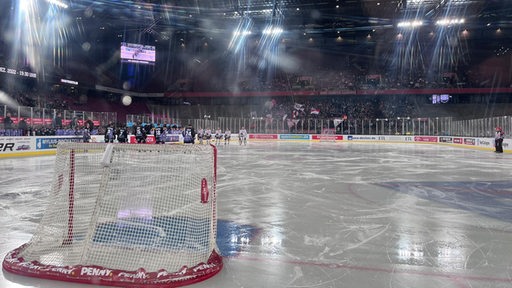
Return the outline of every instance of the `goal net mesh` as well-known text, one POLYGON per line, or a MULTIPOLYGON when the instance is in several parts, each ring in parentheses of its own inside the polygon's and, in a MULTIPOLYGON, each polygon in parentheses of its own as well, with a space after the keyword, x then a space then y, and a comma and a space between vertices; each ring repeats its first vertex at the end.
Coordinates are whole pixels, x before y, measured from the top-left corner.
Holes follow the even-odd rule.
POLYGON ((333 129, 324 129, 320 135, 319 138, 320 142, 334 142, 336 141, 336 137, 335 130, 333 129))
POLYGON ((68 281, 101 283, 105 285, 124 286, 143 284, 188 284, 206 279, 219 272, 223 265, 216 244, 217 223, 216 212, 216 151, 214 146, 193 145, 103 144, 99 143, 58 143, 54 177, 48 200, 49 204, 32 239, 26 244, 11 252, 4 260, 4 268, 11 272, 44 278, 68 281))

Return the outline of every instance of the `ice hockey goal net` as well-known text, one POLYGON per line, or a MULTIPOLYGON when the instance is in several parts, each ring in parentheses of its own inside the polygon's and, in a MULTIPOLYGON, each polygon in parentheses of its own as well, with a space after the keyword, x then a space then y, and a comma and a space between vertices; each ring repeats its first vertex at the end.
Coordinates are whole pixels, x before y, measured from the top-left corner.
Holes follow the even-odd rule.
POLYGON ((58 143, 54 177, 48 201, 49 205, 37 229, 29 242, 8 253, 3 262, 4 269, 10 272, 23 275, 49 279, 100 285, 131 287, 178 287, 207 279, 222 270, 222 260, 216 245, 217 222, 216 213, 216 148, 210 145, 161 145, 82 143, 58 143))
POLYGON ((324 129, 320 135, 319 138, 320 142, 334 142, 336 141, 336 137, 335 130, 333 129, 324 129))

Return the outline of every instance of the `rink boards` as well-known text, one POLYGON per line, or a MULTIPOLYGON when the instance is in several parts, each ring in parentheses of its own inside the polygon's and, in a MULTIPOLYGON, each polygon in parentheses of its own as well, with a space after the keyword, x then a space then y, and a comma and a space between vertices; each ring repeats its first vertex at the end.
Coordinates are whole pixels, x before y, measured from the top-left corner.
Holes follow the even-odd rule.
MULTIPOLYGON (((459 147, 486 150, 494 150, 494 138, 485 137, 434 136, 410 135, 346 135, 330 135, 328 141, 319 134, 249 134, 248 142, 321 142, 332 143, 355 142, 378 143, 399 143, 432 144, 447 145, 459 147)), ((0 137, 0 158, 7 157, 21 157, 26 156, 49 155, 55 154, 56 148, 58 142, 82 142, 82 137, 74 136, 10 136, 8 137, 0 137)), ((503 143, 504 153, 510 152, 512 145, 512 139, 505 139, 503 143)), ((92 142, 104 142, 104 135, 96 135, 92 137, 92 142)), ((231 144, 237 144, 238 140, 237 134, 233 134, 231 138, 231 144)), ((178 144, 182 143, 182 138, 177 141, 171 142, 171 144, 178 144)), ((210 143, 214 143, 214 138, 210 143)))

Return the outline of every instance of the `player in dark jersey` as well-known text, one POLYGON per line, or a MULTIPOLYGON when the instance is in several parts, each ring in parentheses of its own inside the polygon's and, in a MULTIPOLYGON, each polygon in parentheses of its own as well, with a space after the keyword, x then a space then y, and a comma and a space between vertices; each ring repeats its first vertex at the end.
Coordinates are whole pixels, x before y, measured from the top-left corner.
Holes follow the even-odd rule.
POLYGON ((87 143, 91 141, 91 137, 92 127, 88 121, 86 121, 83 130, 83 142, 87 143))
POLYGON ((195 135, 195 131, 191 124, 188 124, 185 128, 183 132, 183 135, 184 143, 189 144, 194 144, 195 135))
POLYGON ((165 139, 167 135, 167 128, 161 125, 158 125, 158 126, 154 128, 154 132, 155 142, 157 144, 165 144, 165 139))
POLYGON ((133 127, 133 133, 135 136, 137 143, 146 143, 146 138, 147 136, 146 131, 140 122, 138 124, 133 127))
POLYGON ((126 143, 128 140, 128 133, 126 128, 124 127, 120 127, 116 132, 116 136, 119 143, 126 143))
POLYGON ((503 153, 503 149, 504 133, 501 127, 496 127, 495 138, 495 152, 498 153, 503 153))

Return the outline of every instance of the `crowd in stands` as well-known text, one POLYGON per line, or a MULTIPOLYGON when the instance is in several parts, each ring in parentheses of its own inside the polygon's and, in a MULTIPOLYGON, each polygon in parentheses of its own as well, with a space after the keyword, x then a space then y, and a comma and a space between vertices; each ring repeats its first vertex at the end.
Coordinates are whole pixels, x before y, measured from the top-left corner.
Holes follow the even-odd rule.
MULTIPOLYGON (((407 77, 399 77, 389 75, 385 73, 371 73, 366 70, 352 67, 341 70, 331 69, 312 69, 302 73, 276 73, 274 78, 265 80, 260 78, 242 80, 238 84, 238 91, 294 91, 301 90, 312 91, 333 92, 332 96, 324 96, 290 97, 276 97, 251 100, 251 105, 247 105, 238 107, 239 103, 231 103, 231 100, 226 100, 224 105, 217 105, 220 110, 240 110, 237 116, 250 117, 261 117, 275 119, 329 119, 342 117, 346 119, 368 119, 411 117, 424 117, 422 108, 428 101, 418 101, 418 97, 403 95, 388 95, 384 97, 337 94, 338 91, 347 91, 379 89, 404 89, 484 87, 495 84, 485 81, 474 80, 474 75, 467 75, 471 72, 461 73, 445 72, 434 77, 427 77, 422 72, 409 73, 407 77)), ((46 109, 57 111, 80 109, 84 111, 95 111, 99 106, 93 96, 89 96, 89 102, 82 103, 76 95, 71 95, 65 90, 53 90, 49 89, 40 91, 33 89, 22 90, 12 89, 8 91, 0 89, 13 99, 17 106, 32 107, 34 114, 39 115, 39 111, 46 109)), ((41 125, 25 127, 6 126, 4 121, 0 131, 0 136, 37 135, 81 135, 80 127, 64 127, 65 125, 41 125)), ((20 112, 14 107, 10 105, 0 113, 0 118, 5 121, 7 112, 13 114, 20 112)), ((205 89, 212 89, 212 92, 224 90, 217 85, 209 87, 203 83, 201 87, 205 89)), ((223 113, 223 111, 219 111, 214 115, 222 117, 233 117, 223 113)), ((498 83, 500 87, 511 87, 509 82, 498 83)), ((101 125, 92 133, 101 133, 101 125)), ((193 90, 194 85, 189 85, 187 89, 193 90)), ((100 100, 115 101, 98 97, 100 100)), ((0 106, 9 104, 0 102, 0 106)), ((211 109, 206 105, 205 110, 211 109)))
MULTIPOLYGON (((286 73, 278 70, 271 78, 254 75, 242 77, 234 87, 231 83, 207 82, 196 79, 181 79, 187 83, 195 83, 182 86, 176 86, 171 89, 194 92, 205 91, 225 92, 230 91, 297 91, 301 90, 325 92, 368 90, 427 89, 462 88, 475 88, 512 87, 512 81, 504 78, 496 82, 496 79, 488 79, 471 70, 455 71, 438 71, 429 73, 412 69, 408 71, 403 71, 399 74, 392 74, 383 70, 371 72, 367 69, 356 66, 341 69, 311 68, 303 72, 286 73)), ((229 81, 233 79, 228 77, 229 81)))
POLYGON ((299 101, 291 103, 287 100, 278 97, 266 102, 260 112, 254 111, 251 115, 257 117, 263 115, 268 118, 287 119, 325 119, 340 118, 349 119, 372 120, 380 118, 417 117, 417 105, 411 101, 407 101, 406 97, 391 96, 384 99, 379 99, 375 97, 344 97, 316 100, 307 100, 303 102, 299 101))

